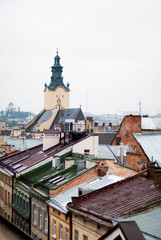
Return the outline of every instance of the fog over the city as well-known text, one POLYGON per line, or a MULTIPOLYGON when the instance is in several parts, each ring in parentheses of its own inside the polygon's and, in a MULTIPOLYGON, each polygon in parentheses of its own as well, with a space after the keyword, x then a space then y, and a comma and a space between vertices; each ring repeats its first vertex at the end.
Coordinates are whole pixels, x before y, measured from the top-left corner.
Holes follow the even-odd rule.
POLYGON ((153 114, 161 113, 161 0, 137 0, 133 1, 125 0, 58 0, 0 0, 0 28, 1 32, 0 43, 0 110, 5 110, 6 106, 12 101, 16 107, 20 106, 21 110, 37 113, 41 111, 43 107, 43 93, 45 81, 49 85, 51 74, 51 66, 53 65, 57 46, 59 49, 59 54, 63 68, 64 84, 70 83, 70 107, 82 107, 83 111, 87 111, 94 114, 113 113, 119 114, 129 111, 139 111, 139 99, 141 102, 142 113, 153 114))

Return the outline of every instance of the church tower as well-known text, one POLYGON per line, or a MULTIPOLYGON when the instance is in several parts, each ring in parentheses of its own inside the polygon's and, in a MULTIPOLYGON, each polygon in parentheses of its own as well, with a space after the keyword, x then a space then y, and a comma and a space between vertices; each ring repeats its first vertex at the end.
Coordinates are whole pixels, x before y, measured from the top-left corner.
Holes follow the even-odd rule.
POLYGON ((47 110, 52 110, 58 106, 64 109, 68 109, 69 107, 69 91, 70 93, 69 86, 69 82, 66 87, 65 84, 63 82, 62 71, 63 68, 60 64, 60 57, 58 56, 58 52, 57 50, 57 54, 54 59, 54 65, 50 68, 52 69, 51 72, 52 72, 51 81, 49 85, 48 86, 45 82, 44 97, 44 109, 47 110))

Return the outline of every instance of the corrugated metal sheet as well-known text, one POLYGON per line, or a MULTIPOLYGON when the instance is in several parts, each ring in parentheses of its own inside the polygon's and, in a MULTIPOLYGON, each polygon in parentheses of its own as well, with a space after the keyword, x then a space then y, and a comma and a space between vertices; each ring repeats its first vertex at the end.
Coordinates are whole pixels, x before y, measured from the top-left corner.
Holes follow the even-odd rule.
POLYGON ((141 126, 142 130, 161 130, 161 118, 156 118, 142 117, 141 120, 141 126))
POLYGON ((160 167, 161 165, 161 133, 136 133, 134 134, 133 134, 137 141, 138 141, 151 162, 152 158, 154 162, 156 160, 160 167))
POLYGON ((136 221, 141 231, 142 231, 148 234, 156 236, 161 238, 161 207, 157 207, 159 208, 152 209, 147 212, 139 214, 138 214, 135 216, 124 219, 125 218, 119 218, 116 220, 121 221, 136 221))
MULTIPOLYGON (((103 144, 99 144, 99 148, 98 157, 100 158, 107 159, 116 160, 117 156, 119 156, 120 146, 121 145, 110 145, 112 146, 108 145, 108 146, 103 144)), ((124 145, 123 148, 125 153, 127 152, 131 152, 133 151, 131 147, 128 145, 124 145)))
POLYGON ((99 149, 98 153, 98 157, 104 159, 110 159, 115 160, 115 158, 111 151, 110 150, 107 146, 108 145, 100 144, 99 143, 99 147, 98 151, 99 149))

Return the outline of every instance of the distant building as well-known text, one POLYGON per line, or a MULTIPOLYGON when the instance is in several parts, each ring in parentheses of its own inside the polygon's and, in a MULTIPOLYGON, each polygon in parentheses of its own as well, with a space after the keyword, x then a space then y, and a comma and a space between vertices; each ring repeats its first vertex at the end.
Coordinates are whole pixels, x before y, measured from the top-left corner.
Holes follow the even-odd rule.
POLYGON ((6 112, 13 112, 11 113, 16 112, 16 108, 12 102, 11 101, 6 109, 6 112))

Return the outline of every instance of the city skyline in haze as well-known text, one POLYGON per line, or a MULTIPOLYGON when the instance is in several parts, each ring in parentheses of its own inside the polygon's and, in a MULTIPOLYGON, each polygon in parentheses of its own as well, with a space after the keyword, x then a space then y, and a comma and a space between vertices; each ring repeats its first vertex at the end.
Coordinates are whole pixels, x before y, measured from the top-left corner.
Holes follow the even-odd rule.
POLYGON ((0 3, 0 26, 1 30, 0 49, 1 53, 0 60, 0 110, 5 109, 11 101, 25 111, 30 111, 36 114, 42 110, 44 105, 44 97, 43 92, 45 83, 49 84, 51 75, 51 66, 53 65, 57 47, 59 48, 60 63, 63 67, 63 76, 65 85, 68 81, 70 85, 70 108, 77 108, 81 105, 83 111, 98 115, 109 113, 119 115, 126 112, 139 112, 139 101, 141 101, 141 112, 151 115, 155 115, 161 112, 161 40, 161 14, 160 16, 161 5, 161 1, 143 0, 130 1, 126 0, 107 1, 105 0, 98 1, 94 0, 84 1, 65 0, 55 1, 50 0, 20 1, 2 0, 0 3))

